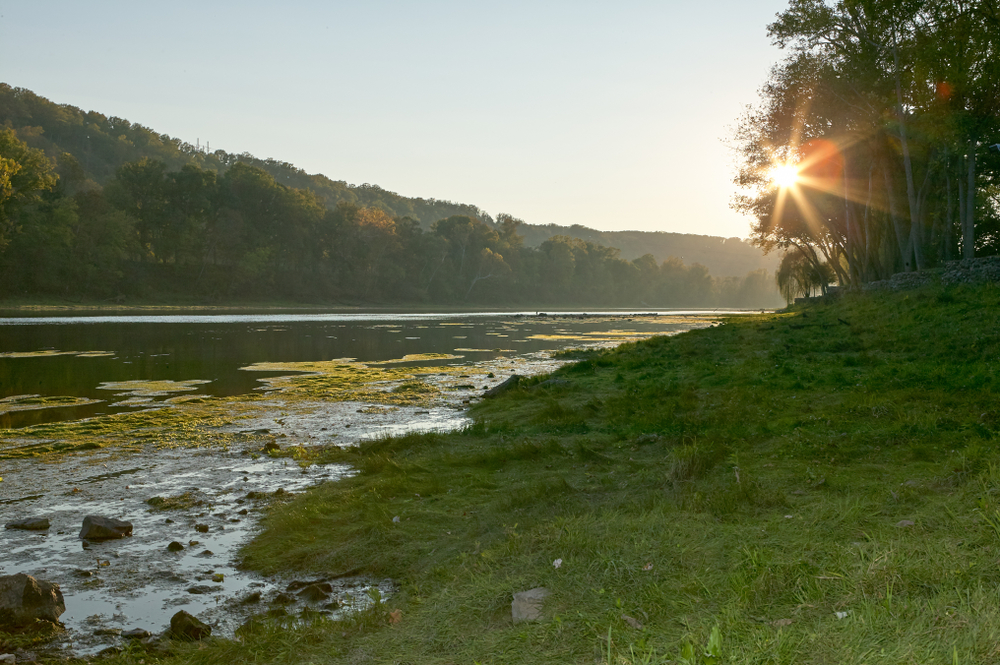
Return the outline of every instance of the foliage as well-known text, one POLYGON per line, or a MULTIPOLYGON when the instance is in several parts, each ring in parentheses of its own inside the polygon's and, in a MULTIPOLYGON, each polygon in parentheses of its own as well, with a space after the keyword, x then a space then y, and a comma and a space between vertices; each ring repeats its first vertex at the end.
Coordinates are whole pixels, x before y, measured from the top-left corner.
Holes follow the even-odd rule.
POLYGON ((1000 203, 997 198, 1000 158, 986 149, 1000 134, 1000 17, 996 4, 987 0, 932 2, 921 0, 794 0, 768 29, 776 44, 790 52, 786 60, 775 67, 760 92, 761 102, 742 117, 735 136, 741 160, 735 182, 747 191, 734 200, 735 208, 753 217, 752 241, 766 250, 792 248, 815 264, 832 267, 840 284, 851 285, 888 277, 894 272, 927 268, 953 258, 995 254, 1000 203), (777 168, 796 169, 798 181, 781 183, 775 180, 777 168))
MULTIPOLYGON (((598 306, 765 307, 779 304, 765 274, 756 271, 744 279, 715 280, 698 264, 689 267, 674 258, 658 266, 650 254, 632 262, 622 260, 615 249, 557 235, 537 249, 526 247, 517 231, 521 221, 503 214, 496 226, 463 214, 436 221, 426 233, 414 219, 393 217, 383 209, 342 202, 330 210, 313 191, 286 187, 260 168, 237 162, 221 176, 190 163, 173 172, 163 162, 146 159, 124 164, 104 188, 85 188, 68 197, 63 188, 23 202, 7 251, 0 250, 1 295, 52 294, 122 298, 168 293, 211 300, 269 298, 318 302, 538 303, 598 306)), ((38 151, 25 150, 46 165, 38 151)))

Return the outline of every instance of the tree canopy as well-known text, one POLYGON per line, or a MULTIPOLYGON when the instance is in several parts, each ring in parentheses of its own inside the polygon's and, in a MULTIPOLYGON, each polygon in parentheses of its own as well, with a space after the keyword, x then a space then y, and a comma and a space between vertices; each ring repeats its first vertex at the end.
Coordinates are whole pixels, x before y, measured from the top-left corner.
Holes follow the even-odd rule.
POLYGON ((793 0, 768 28, 775 43, 789 53, 774 69, 760 92, 761 101, 740 119, 734 139, 741 159, 735 181, 745 192, 734 199, 734 207, 752 217, 752 242, 766 250, 794 250, 798 258, 813 264, 813 274, 832 273, 840 284, 851 285, 884 278, 896 272, 927 268, 948 260, 996 253, 1000 247, 999 154, 988 152, 988 145, 1000 139, 1000 12, 994 0, 793 0))

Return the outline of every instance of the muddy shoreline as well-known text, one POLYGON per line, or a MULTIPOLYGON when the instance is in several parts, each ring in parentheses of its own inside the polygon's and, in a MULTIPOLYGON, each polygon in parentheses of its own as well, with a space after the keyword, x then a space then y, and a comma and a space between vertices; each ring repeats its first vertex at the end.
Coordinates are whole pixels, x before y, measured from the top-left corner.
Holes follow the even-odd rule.
MULTIPOLYGON (((322 446, 350 446, 360 440, 415 431, 453 430, 467 424, 466 406, 515 373, 524 376, 550 372, 566 362, 545 351, 472 362, 432 365, 449 358, 395 361, 347 366, 340 362, 296 366, 293 376, 262 378, 263 393, 230 398, 171 401, 127 416, 105 416, 25 430, 7 430, 0 439, 0 523, 27 517, 48 517, 52 525, 47 531, 0 530, 0 574, 26 573, 60 585, 68 608, 61 618, 66 630, 38 653, 61 657, 92 655, 124 644, 121 632, 138 629, 161 634, 176 611, 183 609, 213 626, 213 635, 228 637, 251 616, 323 612, 334 616, 366 607, 375 588, 383 598, 392 596, 393 580, 340 576, 346 571, 314 571, 299 577, 265 577, 240 568, 239 548, 253 538, 269 505, 322 482, 334 482, 352 471, 344 466, 311 464, 309 450, 322 446), (127 520, 134 525, 133 537, 94 543, 79 540, 80 525, 87 514, 127 520), (325 592, 307 597, 299 595, 302 581, 321 582, 325 592), (346 373, 362 383, 340 389, 346 373), (171 542, 183 545, 181 551, 169 551, 171 542)), ((610 346, 636 337, 611 332, 595 343, 592 338, 577 339, 586 345, 610 346)))

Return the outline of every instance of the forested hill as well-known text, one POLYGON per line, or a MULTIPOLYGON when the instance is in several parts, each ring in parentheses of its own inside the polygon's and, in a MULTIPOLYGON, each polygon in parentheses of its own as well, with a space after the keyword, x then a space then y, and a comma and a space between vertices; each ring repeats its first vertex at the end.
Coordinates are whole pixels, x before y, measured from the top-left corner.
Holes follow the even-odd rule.
POLYGON ((622 259, 633 260, 649 253, 661 261, 673 256, 688 264, 698 263, 707 267, 712 274, 718 276, 742 276, 749 272, 763 268, 773 273, 777 268, 780 259, 777 253, 766 256, 757 248, 737 238, 724 238, 712 236, 662 232, 624 231, 601 231, 578 225, 567 227, 552 224, 538 225, 525 223, 520 226, 518 231, 527 246, 538 246, 553 236, 561 235, 619 249, 622 259))
POLYGON ((261 168, 282 185, 314 191, 329 209, 342 202, 360 206, 379 208, 395 217, 410 217, 427 229, 435 221, 455 215, 464 215, 485 221, 491 221, 487 215, 475 206, 433 199, 408 198, 369 184, 355 185, 333 180, 321 174, 311 175, 289 163, 271 159, 261 159, 248 153, 234 154, 219 150, 209 152, 205 149, 124 119, 78 108, 67 104, 57 104, 28 90, 0 83, 0 126, 15 129, 19 139, 32 148, 40 149, 55 163, 61 180, 73 189, 85 189, 92 183, 104 186, 123 164, 147 158, 163 162, 169 170, 178 170, 187 163, 220 174, 238 162, 261 168))
MULTIPOLYGON (((30 91, 0 82, 0 125, 14 129, 20 139, 33 148, 41 149, 57 166, 57 173, 70 192, 88 188, 92 182, 102 186, 112 179, 123 164, 147 158, 163 162, 168 170, 174 171, 189 163, 221 175, 235 163, 244 163, 262 169, 283 185, 314 191, 329 209, 342 202, 381 209, 394 217, 411 217, 426 230, 436 221, 455 215, 465 215, 498 227, 487 213, 476 206, 429 198, 408 198, 370 184, 352 185, 317 174, 309 174, 289 163, 273 159, 261 159, 248 153, 233 154, 220 150, 211 151, 124 119, 53 102, 30 91)), ((553 236, 559 235, 619 249, 623 259, 632 260, 649 253, 661 262, 671 257, 682 259, 686 264, 701 263, 717 276, 739 276, 763 268, 773 272, 777 264, 777 256, 764 257, 759 250, 737 239, 688 234, 632 231, 607 232, 576 225, 570 226, 522 224, 519 231, 527 247, 537 247, 553 236)))

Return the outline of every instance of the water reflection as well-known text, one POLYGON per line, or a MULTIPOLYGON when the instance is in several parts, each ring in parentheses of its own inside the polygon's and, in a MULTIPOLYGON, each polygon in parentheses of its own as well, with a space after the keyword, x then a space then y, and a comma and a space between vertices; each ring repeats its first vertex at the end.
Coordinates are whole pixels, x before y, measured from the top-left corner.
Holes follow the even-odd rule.
POLYGON ((475 362, 560 348, 593 341, 690 328, 680 312, 650 316, 622 318, 568 314, 552 317, 532 313, 398 314, 184 314, 164 315, 25 317, 0 319, 0 428, 12 428, 146 407, 179 395, 229 396, 248 393, 261 385, 259 379, 289 372, 264 373, 239 371, 251 364, 314 361, 351 358, 364 362, 387 361, 425 354, 450 354, 458 357, 448 362, 475 362))

